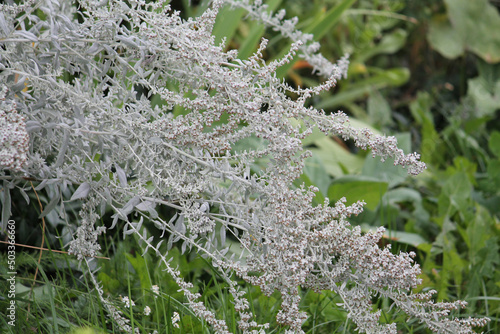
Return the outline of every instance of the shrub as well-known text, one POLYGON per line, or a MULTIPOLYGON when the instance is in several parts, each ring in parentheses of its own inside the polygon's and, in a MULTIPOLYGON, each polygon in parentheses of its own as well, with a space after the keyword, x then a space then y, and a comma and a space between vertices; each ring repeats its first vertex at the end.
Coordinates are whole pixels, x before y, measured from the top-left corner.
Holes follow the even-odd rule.
MULTIPOLYGON (((244 8, 252 18, 258 19, 294 42, 289 52, 282 59, 266 63, 262 56, 268 41, 263 39, 257 52, 247 60, 239 60, 237 50, 225 51, 222 45, 216 45, 211 32, 222 1, 216 1, 197 18, 184 19, 164 1, 149 3, 139 0, 113 2, 79 1, 80 7, 49 0, 45 2, 27 1, 22 5, 0 5, 2 112, 2 138, 3 224, 10 215, 9 192, 15 187, 22 192, 27 178, 40 182, 37 189, 50 189, 51 198, 43 214, 54 210, 63 218, 70 201, 81 201, 80 221, 68 223, 76 231, 68 249, 84 264, 99 252, 98 235, 119 226, 124 238, 138 237, 147 252, 153 252, 178 285, 196 316, 207 321, 216 332, 228 333, 227 324, 206 307, 192 287, 169 262, 169 251, 174 245, 183 251, 192 250, 209 259, 229 286, 242 332, 263 331, 270 325, 256 323, 238 278, 259 287, 265 296, 279 290, 282 300, 277 322, 298 333, 307 315, 299 308, 301 287, 316 291, 331 290, 343 299, 342 306, 361 332, 396 332, 396 323, 380 324, 380 310, 373 310, 372 297, 391 298, 393 305, 437 332, 470 333, 472 327, 485 325, 486 320, 450 318, 450 311, 466 306, 464 302, 434 303, 431 298, 434 291, 411 293, 421 283, 419 266, 413 262, 414 253, 392 254, 390 248, 377 245, 385 229, 365 234, 348 223, 348 217, 362 212, 362 201, 346 207, 344 200, 312 206, 316 187, 294 187, 292 182, 300 176, 308 154, 300 142, 316 127, 325 134, 354 140, 356 146, 384 159, 391 158, 411 174, 419 174, 425 167, 416 153, 405 155, 393 137, 385 137, 352 126, 344 113, 329 114, 305 105, 307 99, 333 87, 347 72, 347 56, 333 64, 318 53, 319 47, 311 35, 295 30, 296 19, 284 19, 284 11, 269 15, 261 1, 228 1, 231 5, 244 8), (328 79, 315 88, 292 88, 276 76, 276 70, 289 62, 297 53, 312 65, 316 74, 328 79), (237 239, 243 250, 239 257, 226 244, 226 238, 237 239), (99 220, 111 209, 113 222, 108 229, 99 220), (145 226, 147 221, 164 234, 156 239, 145 226), (165 219, 162 207, 176 212, 165 219), (265 161, 265 168, 255 169, 257 161, 265 161), (69 202, 63 195, 75 187, 69 202)), ((95 276, 87 271, 110 315, 123 331, 132 330, 115 306, 106 299, 95 276)))

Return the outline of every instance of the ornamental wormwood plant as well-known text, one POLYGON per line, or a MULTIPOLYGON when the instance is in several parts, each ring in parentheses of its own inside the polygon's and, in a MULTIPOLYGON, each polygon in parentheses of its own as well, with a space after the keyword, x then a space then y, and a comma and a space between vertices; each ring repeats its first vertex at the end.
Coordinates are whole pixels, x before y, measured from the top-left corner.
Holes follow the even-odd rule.
MULTIPOLYGON (((69 200, 62 195, 75 188, 70 200, 82 202, 69 250, 84 264, 101 249, 96 238, 107 230, 98 223, 108 209, 113 211, 112 229, 121 221, 123 238, 136 234, 148 252, 154 253, 185 295, 188 307, 218 333, 229 333, 228 326, 199 300, 200 295, 169 263, 169 251, 175 244, 183 251, 192 250, 209 259, 229 286, 241 332, 264 332, 270 325, 256 323, 244 293, 236 282, 241 279, 260 288, 265 296, 279 290, 282 300, 277 322, 288 327, 288 332, 301 333, 306 314, 300 310, 300 287, 318 292, 329 290, 341 297, 343 307, 362 333, 396 333, 396 324, 379 324, 380 311, 374 311, 371 299, 378 296, 389 298, 394 306, 438 333, 472 333, 472 326, 483 326, 487 320, 450 318, 449 312, 465 306, 465 302, 436 303, 431 300, 433 292, 411 293, 420 282, 420 267, 413 262, 414 252, 396 254, 377 245, 385 230, 362 234, 359 227, 351 227, 347 219, 362 212, 362 201, 346 207, 344 200, 312 206, 316 187, 294 187, 291 183, 300 176, 309 153, 300 142, 316 127, 326 134, 353 140, 357 147, 370 150, 381 159, 391 158, 411 174, 419 174, 425 167, 416 153, 405 155, 394 138, 375 135, 368 130, 353 128, 343 112, 327 115, 321 110, 304 106, 307 99, 333 87, 347 73, 347 56, 333 64, 318 53, 319 45, 308 35, 295 29, 296 19, 284 19, 285 11, 270 15, 261 1, 214 0, 201 16, 184 20, 163 0, 147 3, 143 0, 115 1, 80 0, 78 9, 68 1, 28 0, 20 5, 0 5, 0 161, 3 186, 2 215, 4 226, 10 215, 10 191, 16 188, 24 194, 26 179, 38 180, 37 191, 46 188, 51 197, 45 210, 55 210, 64 219, 69 200), (257 52, 247 60, 237 59, 237 50, 225 51, 222 45, 216 45, 211 33, 218 10, 224 2, 245 9, 250 17, 261 21, 293 42, 291 49, 282 59, 266 63, 262 56, 268 40, 263 39, 257 52), (312 65, 316 74, 327 79, 317 87, 293 89, 275 76, 276 69, 289 62, 296 53, 312 65), (237 152, 233 146, 249 138, 260 138, 265 145, 237 152), (225 244, 227 233, 239 241, 243 251, 238 257, 225 244), (147 220, 163 233, 162 238, 154 239, 142 224, 147 220), (268 165, 260 172, 251 172, 252 166, 261 158, 267 158, 268 165), (165 220, 157 211, 164 206, 177 213, 165 220), (173 106, 181 107, 188 112, 173 117, 173 106), (149 97, 161 97, 162 104, 153 106, 149 97)), ((98 281, 89 269, 90 276, 109 315, 125 332, 131 329, 116 307, 104 297, 98 281)))

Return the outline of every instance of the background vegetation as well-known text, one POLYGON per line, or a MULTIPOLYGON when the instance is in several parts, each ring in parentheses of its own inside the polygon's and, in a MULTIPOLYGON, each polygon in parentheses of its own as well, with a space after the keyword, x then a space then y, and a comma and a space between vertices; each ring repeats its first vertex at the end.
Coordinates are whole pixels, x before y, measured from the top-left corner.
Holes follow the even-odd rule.
MULTIPOLYGON (((384 243, 390 243, 394 252, 414 250, 423 269, 423 290, 434 289, 439 290, 438 301, 465 300, 470 304, 463 316, 487 316, 492 320, 483 332, 498 333, 500 318, 500 125, 498 114, 500 107, 500 19, 498 2, 483 0, 410 1, 406 0, 268 0, 269 10, 287 9, 287 17, 299 16, 300 30, 312 33, 322 44, 322 54, 333 61, 349 52, 351 61, 349 76, 330 92, 309 102, 316 107, 332 112, 340 109, 348 113, 353 121, 380 133, 395 135, 406 152, 420 152, 429 169, 417 178, 407 178, 406 172, 372 158, 370 152, 359 151, 340 140, 313 134, 303 142, 314 153, 298 183, 315 184, 320 190, 315 199, 322 203, 324 196, 334 200, 346 195, 349 203, 362 199, 366 201, 365 212, 351 221, 366 230, 382 226, 388 228, 384 243)), ((96 294, 78 270, 76 259, 61 253, 33 251, 17 248, 17 330, 21 333, 64 333, 88 326, 101 332, 115 332, 114 324, 107 323, 105 313, 96 294)), ((182 304, 182 297, 168 275, 157 267, 154 257, 142 254, 141 247, 130 238, 123 241, 120 233, 102 235, 102 253, 108 259, 100 259, 98 276, 106 293, 141 333, 209 333, 211 329, 192 315, 182 304), (122 297, 127 297, 135 302, 135 307, 127 308, 122 297), (145 305, 152 309, 151 315, 143 315, 145 305), (174 312, 179 312, 179 322, 173 321, 174 312), (158 294, 150 288, 155 285, 159 287, 158 294)), ((247 58, 256 48, 262 35, 271 40, 264 56, 270 60, 280 57, 289 47, 288 41, 258 23, 246 19, 243 11, 223 8, 213 33, 221 41, 225 36, 227 48, 238 49, 240 58, 247 58)), ((25 208, 21 194, 12 210, 17 226, 17 242, 39 247, 44 239, 44 248, 62 249, 68 230, 55 213, 45 216, 46 225, 42 232, 38 197, 43 207, 49 205, 44 194, 32 190, 29 210, 25 208)), ((183 254, 174 248, 172 252, 173 260, 185 277, 199 286, 206 303, 238 331, 230 298, 208 262, 191 253, 183 254)), ((354 328, 336 303, 340 301, 332 294, 303 291, 304 303, 312 306, 308 310, 309 318, 302 328, 309 333, 352 332, 354 328)), ((294 86, 312 86, 319 83, 306 62, 296 59, 290 66, 281 69, 279 74, 294 86)), ((264 299, 254 287, 248 287, 252 310, 274 325, 279 295, 264 299)), ((172 1, 172 5, 187 17, 199 15, 206 7, 207 1, 172 1)), ((427 332, 418 324, 409 322, 400 330, 413 333, 427 332)), ((6 275, 6 253, 1 252, 0 274, 6 275)), ((0 329, 11 330, 4 317, 0 317, 0 329)), ((5 298, 0 298, 0 310, 6 310, 5 298)), ((0 296, 5 296, 6 289, 0 285, 0 296)), ((76 220, 78 208, 76 203, 73 214, 76 220)), ((404 324, 406 319, 402 314, 400 320, 404 324)))

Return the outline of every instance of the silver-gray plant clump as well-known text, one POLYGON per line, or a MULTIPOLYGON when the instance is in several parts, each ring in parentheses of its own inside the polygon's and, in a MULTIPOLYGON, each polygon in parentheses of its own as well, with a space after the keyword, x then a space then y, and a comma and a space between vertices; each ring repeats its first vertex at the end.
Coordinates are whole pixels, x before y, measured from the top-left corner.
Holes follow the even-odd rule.
MULTIPOLYGON (((10 215, 9 190, 16 187, 23 192, 25 178, 39 180, 38 190, 49 186, 53 195, 48 207, 63 216, 68 202, 63 200, 63 192, 76 188, 71 199, 81 201, 80 220, 68 249, 80 259, 97 254, 100 249, 96 238, 107 230, 98 224, 106 210, 113 209, 113 227, 123 220, 123 236, 138 235, 146 250, 154 252, 185 294, 189 306, 197 316, 206 320, 217 333, 229 333, 228 326, 201 302, 191 283, 183 280, 178 270, 170 266, 168 250, 176 243, 183 251, 192 250, 210 259, 230 287, 241 330, 245 332, 264 332, 270 325, 256 323, 244 293, 235 281, 237 277, 259 287, 266 296, 278 290, 283 298, 277 321, 288 326, 289 332, 299 333, 307 315, 299 308, 299 287, 333 291, 343 299, 342 306, 362 333, 396 333, 396 324, 379 324, 380 311, 374 312, 371 303, 373 295, 391 298, 395 306, 439 333, 473 333, 472 326, 483 326, 487 320, 450 318, 450 311, 464 306, 465 302, 435 303, 430 299, 433 292, 413 294, 410 290, 419 284, 420 267, 413 262, 414 253, 392 254, 389 249, 377 246, 384 229, 364 234, 346 221, 350 216, 361 212, 363 203, 345 206, 343 201, 312 206, 315 187, 294 188, 291 183, 301 175, 305 159, 311 154, 303 149, 301 142, 316 125, 323 133, 352 139, 359 148, 368 149, 383 159, 392 158, 412 174, 419 174, 425 167, 416 154, 405 155, 393 137, 378 136, 365 129, 354 129, 343 112, 330 115, 303 104, 306 99, 332 87, 347 71, 347 57, 333 65, 317 52, 319 47, 310 36, 295 29, 296 20, 285 20, 283 10, 271 16, 260 1, 226 1, 232 5, 245 8, 251 17, 262 21, 293 41, 292 49, 283 59, 267 63, 261 58, 267 42, 263 39, 257 52, 247 60, 238 60, 236 50, 226 51, 215 43, 211 32, 222 1, 214 1, 200 17, 184 20, 163 1, 148 3, 142 0, 116 1, 80 0, 79 23, 75 18, 76 8, 65 1, 30 0, 21 5, 0 5, 1 177, 4 189, 2 219, 10 215), (319 74, 329 78, 320 86, 308 89, 293 89, 275 76, 276 69, 288 62, 296 53, 313 65, 319 74), (265 145, 240 152, 233 150, 234 145, 252 137, 260 138, 265 145), (239 239, 243 251, 238 258, 224 242, 228 233, 239 239), (142 225, 147 219, 165 234, 158 244, 142 225), (156 211, 162 205, 178 212, 166 222, 156 211), (251 167, 261 157, 269 160, 267 167, 258 173, 251 173, 251 167), (162 98, 163 105, 153 107, 149 98, 154 94, 162 98), (174 117, 172 111, 176 105, 189 112, 174 117), (288 91, 299 95, 295 101, 286 96, 288 91), (44 13, 45 20, 35 14, 35 9, 44 13), (61 79, 69 73, 71 80, 61 79)), ((110 317, 125 331, 131 329, 113 306, 107 303, 110 317)), ((103 299, 99 283, 92 278, 103 299)))

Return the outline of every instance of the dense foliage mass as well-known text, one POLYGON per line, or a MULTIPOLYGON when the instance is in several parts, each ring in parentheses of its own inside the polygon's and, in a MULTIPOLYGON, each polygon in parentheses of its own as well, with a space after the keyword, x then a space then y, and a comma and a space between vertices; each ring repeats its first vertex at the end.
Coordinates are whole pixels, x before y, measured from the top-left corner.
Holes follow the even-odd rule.
POLYGON ((438 333, 472 333, 475 326, 485 326, 487 319, 454 317, 449 313, 466 306, 466 302, 433 302, 434 290, 413 292, 422 283, 420 266, 414 262, 416 252, 394 252, 382 243, 384 227, 368 232, 347 222, 364 211, 362 200, 347 204, 346 199, 336 194, 338 201, 318 197, 320 185, 298 182, 312 153, 302 144, 312 135, 336 136, 384 161, 388 159, 414 176, 426 169, 416 153, 405 154, 394 137, 381 135, 366 127, 354 127, 344 112, 327 113, 310 105, 310 101, 337 85, 337 81, 348 76, 348 56, 342 56, 335 65, 322 56, 313 35, 296 30, 297 19, 286 19, 284 10, 271 15, 261 1, 226 1, 234 10, 242 10, 293 42, 289 50, 275 61, 264 60, 268 39, 262 39, 256 52, 242 60, 237 49, 228 50, 213 34, 216 17, 225 1, 213 1, 198 17, 184 18, 165 1, 79 1, 78 8, 66 1, 27 1, 21 5, 1 5, 0 20, 1 140, 2 218, 4 229, 11 213, 11 193, 18 192, 29 200, 27 182, 36 182, 36 192, 46 191, 47 202, 40 216, 64 221, 68 233, 63 236, 70 254, 89 268, 82 270, 94 286, 108 316, 121 331, 139 331, 107 297, 95 272, 94 258, 101 251, 100 236, 118 230, 124 239, 137 240, 142 257, 151 254, 183 293, 187 307, 194 316, 207 322, 215 332, 226 333, 236 330, 204 303, 196 285, 171 263, 175 249, 198 254, 209 261, 226 287, 233 305, 238 332, 264 332, 271 324, 259 322, 240 281, 256 286, 267 297, 278 291, 281 298, 275 321, 289 332, 301 333, 308 316, 304 310, 302 290, 331 291, 342 300, 338 304, 362 333, 397 333, 397 321, 381 320, 382 310, 374 306, 374 300, 389 300, 392 306, 438 333), (302 57, 318 77, 326 79, 312 88, 293 86, 275 74, 294 60, 302 57))

